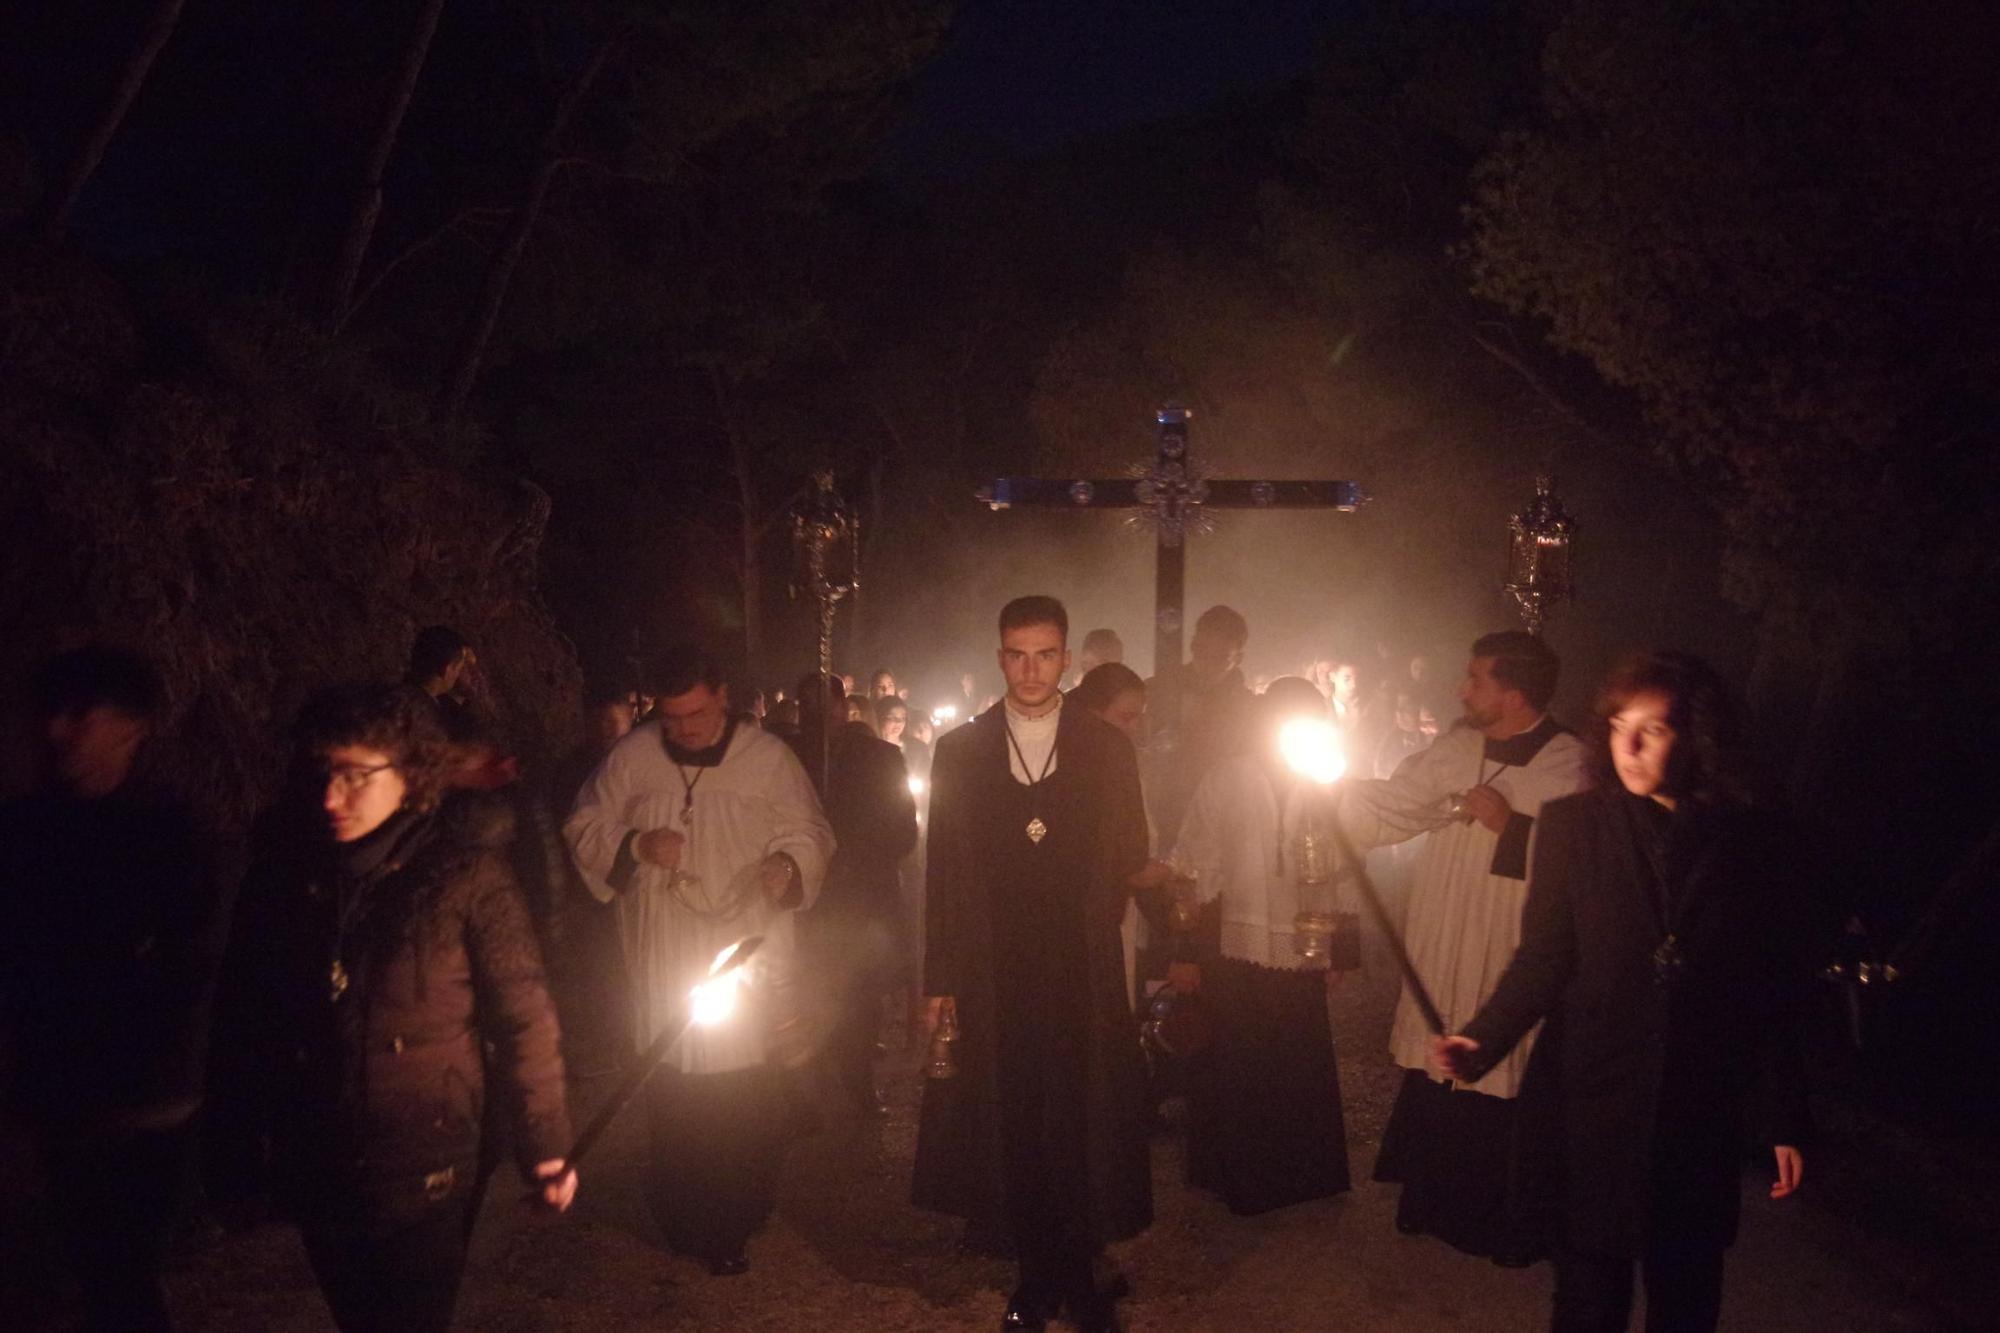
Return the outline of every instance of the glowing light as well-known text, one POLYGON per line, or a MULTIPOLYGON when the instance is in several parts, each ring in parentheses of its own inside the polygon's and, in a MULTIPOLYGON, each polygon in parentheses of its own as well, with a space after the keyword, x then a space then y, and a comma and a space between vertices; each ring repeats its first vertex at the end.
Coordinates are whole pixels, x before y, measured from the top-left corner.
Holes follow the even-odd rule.
POLYGON ((1329 785, 1339 780, 1346 771, 1347 761, 1337 728, 1329 722, 1308 718, 1295 718, 1285 724, 1280 733, 1280 752, 1287 765, 1298 775, 1318 784, 1329 785))
POLYGON ((690 1014, 693 1022, 700 1027, 714 1027, 728 1020, 735 1012, 742 973, 736 969, 699 983, 690 994, 690 1014))
POLYGON ((690 994, 689 1021, 695 1026, 714 1027, 728 1020, 737 1008, 739 990, 749 977, 745 965, 762 944, 762 936, 749 936, 722 949, 713 961, 707 979, 695 986, 690 994))
POLYGON ((908 778, 908 787, 913 797, 919 798, 923 796, 926 786, 925 780, 920 775, 910 774, 908 778))
POLYGON ((935 708, 932 712, 932 721, 934 726, 941 725, 955 720, 959 714, 955 705, 946 704, 935 708))

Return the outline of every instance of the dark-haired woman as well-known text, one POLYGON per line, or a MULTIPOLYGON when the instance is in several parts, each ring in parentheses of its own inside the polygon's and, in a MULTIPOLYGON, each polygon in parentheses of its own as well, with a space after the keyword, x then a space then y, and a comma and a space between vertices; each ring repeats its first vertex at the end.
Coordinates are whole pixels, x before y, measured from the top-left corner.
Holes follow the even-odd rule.
POLYGON ((492 823, 491 804, 441 800, 445 740, 429 702, 407 687, 358 687, 326 692, 307 704, 296 734, 300 787, 263 830, 262 846, 239 907, 218 1015, 210 1187, 226 1198, 269 1182, 280 1206, 299 1223, 314 1270, 338 1325, 345 1330, 444 1330, 451 1322, 470 1228, 481 1124, 489 1098, 511 1119, 521 1169, 551 1209, 567 1208, 577 1184, 563 1162, 570 1145, 557 1023, 530 914, 504 857, 509 830, 492 823))
POLYGON ((1737 714, 1719 678, 1701 661, 1681 654, 1650 654, 1626 662, 1600 691, 1599 787, 1544 806, 1536 834, 1521 946, 1490 1000, 1459 1035, 1437 1039, 1438 1061, 1459 1078, 1478 1077, 1545 1015, 1553 1015, 1563 1137, 1563 1245, 1558 1254, 1553 1326, 1557 1330, 1625 1330, 1636 1262, 1646 1283, 1648 1331, 1713 1330, 1719 1314, 1724 1253, 1737 1231, 1745 1111, 1759 1086, 1777 1173, 1771 1197, 1784 1198, 1799 1187, 1806 1122, 1798 1040, 1808 943, 1795 840, 1782 820, 1751 802, 1736 765, 1737 714))

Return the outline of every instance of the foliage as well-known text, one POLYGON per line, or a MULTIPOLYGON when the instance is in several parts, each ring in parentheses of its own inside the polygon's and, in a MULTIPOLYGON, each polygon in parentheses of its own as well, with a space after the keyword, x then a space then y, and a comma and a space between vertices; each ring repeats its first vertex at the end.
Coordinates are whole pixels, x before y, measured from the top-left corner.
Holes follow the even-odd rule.
POLYGON ((433 621, 456 624, 484 648, 496 711, 530 756, 562 743, 575 719, 576 667, 538 598, 535 557, 548 511, 543 495, 518 481, 476 475, 451 462, 464 442, 430 424, 422 404, 384 386, 364 360, 327 344, 284 310, 254 302, 222 303, 194 284, 132 290, 89 264, 35 247, 12 246, 0 272, 0 344, 22 350, 0 367, 0 512, 6 513, 0 615, 10 627, 5 675, 18 680, 51 644, 97 637, 140 647, 166 671, 176 716, 165 764, 172 776, 213 804, 224 825, 237 828, 273 787, 281 757, 279 734, 308 690, 337 680, 399 677, 414 629, 433 621))
POLYGON ((2000 187, 2000 106, 1984 55, 1994 35, 1990 16, 1957 6, 1779 4, 1747 6, 1688 0, 1576 4, 1545 48, 1546 108, 1540 123, 1510 135, 1480 165, 1470 220, 1478 292, 1547 323, 1552 339, 1637 396, 1667 453, 1712 488, 1747 554, 1892 598, 1928 574, 1943 551, 1992 519, 1993 453, 1982 441, 1992 418, 2000 269, 1988 234, 2000 187))

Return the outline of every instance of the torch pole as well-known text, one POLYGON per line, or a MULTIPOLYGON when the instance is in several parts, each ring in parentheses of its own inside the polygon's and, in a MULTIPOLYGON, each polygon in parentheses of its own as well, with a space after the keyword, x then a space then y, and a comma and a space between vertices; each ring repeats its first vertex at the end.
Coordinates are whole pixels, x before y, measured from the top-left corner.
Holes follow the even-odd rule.
POLYGON ((1352 864, 1361 895, 1388 943, 1404 982, 1432 1033, 1439 1036, 1446 1035, 1444 1020, 1408 954, 1401 935, 1365 868, 1365 863, 1357 854, 1340 823, 1337 812, 1329 822, 1329 826, 1342 855, 1352 864))

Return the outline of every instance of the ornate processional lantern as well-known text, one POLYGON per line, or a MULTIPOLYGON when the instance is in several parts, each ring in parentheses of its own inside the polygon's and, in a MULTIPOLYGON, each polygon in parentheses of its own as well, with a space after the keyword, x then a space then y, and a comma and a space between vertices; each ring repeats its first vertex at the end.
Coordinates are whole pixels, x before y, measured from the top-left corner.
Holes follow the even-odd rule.
POLYGON ((1510 519, 1508 565, 1503 589, 1513 601, 1529 632, 1538 635, 1556 606, 1574 597, 1573 548, 1576 525, 1553 491, 1552 479, 1544 474, 1535 478, 1536 493, 1527 506, 1510 519))
POLYGON ((831 470, 815 472, 813 490, 792 509, 794 572, 790 593, 795 600, 802 592, 814 598, 818 608, 818 669, 823 679, 831 676, 831 646, 836 604, 858 588, 858 548, 859 522, 835 488, 831 470))

